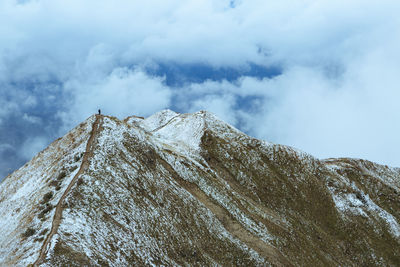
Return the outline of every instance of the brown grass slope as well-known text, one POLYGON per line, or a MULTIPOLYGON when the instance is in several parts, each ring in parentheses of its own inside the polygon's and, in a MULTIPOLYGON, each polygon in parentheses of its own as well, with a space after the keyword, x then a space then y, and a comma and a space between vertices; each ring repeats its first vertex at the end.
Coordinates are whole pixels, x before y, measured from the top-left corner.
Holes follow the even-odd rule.
MULTIPOLYGON (((210 132, 206 132, 203 138, 203 144, 204 154, 211 166, 223 177, 232 183, 236 184, 242 194, 281 215, 287 220, 290 226, 286 229, 275 227, 267 227, 277 238, 277 248, 296 265, 309 266, 374 266, 378 265, 399 266, 400 262, 400 242, 388 230, 387 224, 381 220, 375 220, 361 216, 349 214, 345 216, 338 212, 329 189, 334 187, 336 191, 350 193, 355 189, 343 182, 338 173, 333 172, 326 167, 325 163, 284 146, 276 145, 264 147, 256 140, 247 144, 239 143, 233 145, 210 132), (230 155, 231 160, 225 160, 226 154, 230 155)), ((388 170, 377 173, 375 169, 384 167, 371 163, 361 168, 358 160, 341 159, 352 163, 348 168, 339 171, 352 182, 359 183, 364 193, 369 195, 378 205, 390 213, 399 221, 400 202, 398 189, 383 184, 378 177, 387 174, 388 170)), ((398 172, 392 174, 394 180, 400 181, 400 176, 398 172)), ((355 192, 357 196, 361 192, 355 192)))
POLYGON ((72 192, 67 201, 66 214, 71 218, 84 218, 84 227, 71 234, 69 227, 59 227, 60 238, 49 261, 50 265, 92 266, 119 265, 184 265, 207 266, 215 264, 226 266, 257 266, 264 265, 287 266, 338 266, 379 265, 396 266, 400 265, 399 240, 393 236, 385 222, 372 214, 368 217, 338 211, 331 193, 358 193, 344 179, 356 182, 361 190, 399 221, 399 202, 394 201, 397 191, 374 177, 374 164, 363 167, 370 170, 367 174, 354 162, 339 172, 332 171, 324 162, 284 146, 266 145, 259 141, 242 135, 227 138, 210 129, 205 131, 201 141, 201 158, 194 159, 180 154, 176 151, 158 147, 146 141, 146 135, 150 135, 114 119, 109 119, 114 126, 104 126, 101 130, 106 137, 117 127, 125 128, 119 140, 111 138, 96 145, 94 150, 105 155, 91 161, 105 168, 88 168, 83 177, 84 182, 72 192), (266 229, 271 239, 266 239, 262 229, 266 229), (111 148, 104 152, 104 145, 111 148))
MULTIPOLYGON (((64 205, 57 232, 53 237, 55 245, 41 257, 43 266, 216 266, 400 266, 400 242, 386 216, 400 222, 400 209, 399 192, 400 174, 398 170, 361 160, 343 159, 318 160, 311 156, 285 146, 269 144, 247 136, 220 122, 211 122, 215 126, 205 124, 199 152, 185 154, 163 143, 154 137, 158 129, 150 132, 111 117, 104 117, 90 145, 91 157, 86 159, 88 165, 79 172, 79 182, 69 188, 63 200, 64 205), (341 199, 356 199, 343 209, 341 199)), ((180 127, 170 123, 162 127, 180 127)))

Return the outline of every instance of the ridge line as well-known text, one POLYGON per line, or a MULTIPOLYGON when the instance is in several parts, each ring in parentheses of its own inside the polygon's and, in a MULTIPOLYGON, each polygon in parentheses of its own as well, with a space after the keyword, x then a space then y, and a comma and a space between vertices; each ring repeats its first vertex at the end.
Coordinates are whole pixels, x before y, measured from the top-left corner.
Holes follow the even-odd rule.
POLYGON ((52 237, 56 234, 60 224, 62 216, 62 212, 64 208, 64 201, 71 189, 76 183, 79 177, 88 166, 88 159, 93 153, 92 149, 93 149, 92 145, 98 130, 99 130, 99 125, 101 121, 102 123, 103 117, 100 115, 96 115, 96 119, 92 125, 92 129, 90 133, 90 136, 86 145, 85 153, 84 154, 80 168, 67 187, 56 206, 56 208, 53 219, 51 229, 44 242, 40 250, 39 258, 33 263, 33 266, 37 266, 43 261, 45 256, 48 251, 48 246, 50 243, 52 237))
POLYGON ((170 123, 176 118, 182 115, 183 114, 179 114, 175 116, 170 119, 164 124, 150 131, 151 133, 152 131, 152 133, 157 131, 165 127, 170 123))

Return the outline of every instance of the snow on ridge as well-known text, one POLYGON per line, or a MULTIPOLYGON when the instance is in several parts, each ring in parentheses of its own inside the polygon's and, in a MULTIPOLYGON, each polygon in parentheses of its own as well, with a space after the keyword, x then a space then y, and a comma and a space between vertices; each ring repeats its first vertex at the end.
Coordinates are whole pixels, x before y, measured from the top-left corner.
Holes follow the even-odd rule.
POLYGON ((203 136, 205 128, 205 122, 203 117, 196 114, 191 115, 183 114, 172 118, 167 124, 153 132, 153 136, 160 142, 168 145, 175 148, 181 152, 188 151, 194 152, 200 150, 201 137, 203 136))
POLYGON ((347 168, 356 168, 360 171, 365 175, 369 175, 380 181, 386 185, 400 192, 400 181, 398 178, 400 175, 400 169, 383 165, 366 160, 355 158, 330 158, 328 159, 322 160, 326 167, 334 171, 339 171, 344 170, 347 168))
POLYGON ((354 182, 355 181, 351 182, 343 176, 340 176, 345 184, 353 189, 355 193, 345 193, 335 192, 336 190, 332 187, 328 187, 333 199, 334 203, 338 210, 344 214, 348 212, 353 214, 362 216, 366 218, 374 217, 378 217, 383 220, 389 229, 390 233, 396 238, 400 238, 400 225, 397 221, 395 217, 384 209, 379 206, 370 198, 368 194, 365 194, 362 190, 358 188, 354 182))
POLYGON ((221 120, 215 115, 212 113, 202 110, 194 113, 180 114, 174 113, 166 113, 170 115, 166 123, 159 126, 152 131, 154 135, 170 144, 178 144, 183 145, 193 150, 198 150, 201 140, 201 138, 206 130, 210 130, 219 136, 230 139, 231 138, 242 137, 246 135, 234 127, 221 120))
POLYGON ((139 122, 139 125, 143 128, 148 131, 153 131, 159 127, 161 127, 174 117, 182 115, 180 114, 168 109, 166 109, 152 115, 149 117, 139 122))
MULTIPOLYGON (((167 109, 144 119, 133 116, 129 117, 122 122, 107 116, 103 116, 102 129, 96 137, 96 144, 98 148, 91 159, 88 171, 82 175, 86 183, 90 182, 105 191, 111 190, 89 175, 90 171, 106 170, 114 178, 126 170, 131 171, 128 175, 133 177, 133 173, 141 167, 134 162, 134 156, 130 157, 127 148, 121 145, 129 137, 133 144, 145 142, 159 153, 163 150, 169 149, 178 153, 170 153, 166 151, 162 156, 184 180, 193 183, 210 198, 228 211, 245 230, 257 236, 267 244, 276 239, 263 224, 258 224, 238 207, 230 196, 220 192, 207 180, 192 174, 193 165, 199 169, 203 168, 214 175, 213 170, 202 165, 193 156, 199 152, 202 137, 207 130, 226 140, 230 147, 249 144, 259 147, 272 145, 266 142, 249 137, 235 128, 217 118, 214 114, 204 111, 188 114, 180 114, 167 109), (121 160, 116 166, 108 165, 106 161, 114 155, 118 156, 121 149, 125 152, 121 155, 128 155, 125 161, 121 160), (186 161, 182 160, 181 156, 186 157, 186 161)), ((336 191, 330 188, 333 199, 337 209, 345 215, 351 213, 361 216, 375 218, 385 222, 391 233, 398 238, 400 237, 400 226, 392 215, 377 205, 365 194, 353 184, 346 180, 346 184, 354 189, 350 194, 336 191)), ((75 213, 73 209, 64 211, 63 222, 60 226, 59 233, 54 235, 50 244, 52 253, 58 237, 67 232, 71 238, 79 239, 85 237, 85 242, 76 242, 73 247, 75 251, 83 251, 90 259, 91 255, 91 246, 107 247, 105 243, 108 237, 105 224, 98 224, 97 232, 104 230, 94 244, 90 236, 90 217, 80 213, 75 213), (99 244, 98 240, 104 241, 99 244)), ((146 264, 152 264, 153 260, 150 250, 144 249, 156 244, 143 232, 135 232, 137 244, 123 248, 140 250, 140 257, 146 260, 146 264)), ((64 162, 66 156, 70 157, 67 161, 77 152, 81 153, 85 151, 85 145, 93 122, 90 117, 87 121, 88 126, 77 135, 79 140, 83 140, 75 150, 65 149, 65 153, 58 152, 64 162)), ((273 145, 273 149, 284 149, 288 154, 296 156, 307 165, 313 164, 315 159, 310 155, 294 148, 278 145, 273 145)), ((247 246, 233 236, 220 225, 218 220, 209 219, 208 223, 217 229, 221 235, 225 235, 242 246, 247 246), (218 224, 218 228, 211 223, 218 224)), ((30 249, 21 263, 25 265, 30 263, 37 258, 37 252, 30 249)), ((344 167, 332 162, 322 161, 329 170, 339 169, 344 167)), ((118 223, 124 226, 130 225, 117 214, 112 218, 118 223)), ((126 265, 116 251, 115 257, 117 265, 126 265)), ((78 168, 64 179, 67 185, 78 170, 78 168)), ((66 189, 64 184, 51 203, 56 205, 58 194, 66 189)), ((2 256, 5 248, 0 243, 0 262, 4 262, 2 256)), ((131 214, 141 216, 141 210, 137 208, 135 212, 129 208, 131 214)), ((106 205, 102 210, 107 214, 112 214, 113 210, 108 210, 106 205)), ((129 239, 124 240, 125 236, 114 235, 127 244, 129 239)), ((49 227, 51 222, 47 221, 39 227, 49 227)), ((30 179, 23 187, 29 187, 34 180, 30 179)), ((167 179, 161 179, 163 186, 169 185, 167 179)), ((0 183, 0 202, 4 200, 0 183)), ((42 168, 48 172, 49 168, 46 164, 42 164, 42 168)), ((86 186, 85 192, 92 193, 91 187, 86 186)), ((32 245, 33 241, 29 240, 29 245, 40 247, 39 243, 32 245)), ((122 184, 122 180, 114 179, 115 184, 122 184)), ((135 220, 139 222, 141 217, 132 216, 135 220)), ((44 194, 47 189, 43 181, 44 194)), ((52 212, 48 218, 54 218, 52 212)), ((152 179, 150 174, 146 179, 152 179)), ((254 250, 255 258, 258 254, 254 250)))
POLYGON ((350 212, 354 214, 369 218, 369 215, 364 211, 367 211, 372 214, 380 218, 385 222, 393 236, 400 239, 400 226, 395 217, 380 207, 374 202, 370 199, 369 195, 365 194, 360 190, 359 193, 361 194, 362 200, 359 199, 354 193, 346 194, 335 194, 331 191, 335 205, 341 212, 350 212))
POLYGON ((55 141, 42 151, 37 154, 34 158, 9 176, 0 185, 0 217, 4 219, 0 221, 0 232, 3 234, 0 240, 0 262, 6 265, 12 265, 18 259, 19 264, 26 266, 37 259, 42 242, 40 240, 41 237, 45 237, 51 227, 51 224, 55 209, 54 208, 40 216, 42 210, 44 195, 51 193, 52 195, 47 203, 54 207, 58 202, 65 189, 74 176, 78 171, 95 116, 92 116, 73 129, 63 137, 55 141), (35 230, 34 234, 23 239, 21 235, 29 228, 35 230), (47 228, 47 233, 41 235, 40 233, 47 228), (64 171, 64 177, 60 178, 58 177, 64 171), (51 183, 59 183, 56 190, 56 184, 51 183))
POLYGON ((130 116, 124 119, 123 121, 129 125, 133 126, 137 125, 137 124, 142 122, 145 119, 142 117, 138 117, 140 116, 131 115, 133 116, 130 116))
MULTIPOLYGON (((218 118, 214 113, 202 110, 197 112, 181 114, 168 109, 166 109, 145 118, 134 116, 127 117, 124 122, 137 129, 140 129, 146 133, 156 146, 163 146, 167 149, 173 150, 179 153, 187 155, 199 152, 200 148, 201 139, 207 129, 220 137, 226 139, 236 139, 241 141, 253 139, 233 126, 232 126, 218 118)), ((262 144, 267 146, 271 144, 266 141, 260 140, 262 144)))

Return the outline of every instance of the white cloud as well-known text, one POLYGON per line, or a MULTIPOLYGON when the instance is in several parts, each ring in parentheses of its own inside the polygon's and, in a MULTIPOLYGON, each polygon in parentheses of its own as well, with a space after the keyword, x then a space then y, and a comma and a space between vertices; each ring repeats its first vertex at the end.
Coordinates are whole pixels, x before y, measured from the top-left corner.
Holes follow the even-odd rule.
MULTIPOLYGON (((171 105, 172 99, 179 99, 175 105, 186 111, 209 109, 231 123, 238 123, 249 132, 265 139, 295 146, 321 157, 334 156, 356 156, 400 166, 396 150, 399 146, 398 107, 400 76, 400 57, 397 50, 400 45, 399 1, 389 0, 376 1, 368 0, 333 1, 299 0, 266 1, 262 0, 236 1, 235 8, 230 8, 230 0, 172 1, 39 0, 24 1, 4 0, 0 2, 0 84, 16 84, 27 81, 44 83, 56 80, 60 85, 45 89, 46 102, 57 100, 61 91, 64 104, 58 111, 64 123, 64 130, 70 128, 100 108, 106 113, 122 117, 137 113, 147 115, 171 105), (140 68, 161 61, 166 64, 175 63, 205 64, 214 67, 244 67, 250 63, 281 66, 283 74, 273 79, 259 79, 244 77, 233 83, 225 81, 210 81, 186 85, 181 88, 169 88, 163 83, 163 79, 150 76, 140 68), (241 107, 241 98, 254 97, 250 102, 252 106, 241 107)), ((7 89, 7 98, 0 99, 0 122, 12 114, 25 114, 26 110, 38 106, 38 90, 2 86, 0 90, 1 97, 7 89)))
POLYGON ((18 154, 26 160, 29 160, 39 152, 45 148, 49 144, 49 140, 45 137, 38 136, 30 138, 29 138, 25 141, 23 145, 18 154))
POLYGON ((194 109, 199 107, 208 109, 230 122, 241 121, 243 129, 255 136, 270 141, 290 145, 304 150, 320 158, 335 157, 359 157, 395 166, 400 166, 397 155, 400 142, 398 136, 400 132, 399 120, 400 108, 398 101, 400 94, 397 83, 400 73, 400 69, 391 68, 388 61, 377 67, 378 62, 373 55, 374 61, 366 64, 349 67, 340 79, 328 79, 322 70, 300 67, 286 70, 284 74, 273 79, 265 79, 261 80, 248 77, 235 84, 224 82, 207 82, 194 86, 199 97, 186 104, 194 109), (254 109, 238 110, 233 99, 238 96, 254 96, 258 98, 254 103, 254 109), (389 66, 390 70, 386 70, 385 66, 389 66), (373 66, 373 71, 369 70, 373 66))
POLYGON ((22 117, 22 119, 30 123, 35 124, 40 124, 42 121, 40 117, 30 115, 26 113, 24 113, 22 117))
POLYGON ((189 112, 195 112, 201 110, 206 110, 214 113, 219 115, 220 119, 224 120, 224 121, 233 125, 237 124, 237 119, 234 112, 231 112, 234 110, 235 100, 234 95, 230 94, 226 94, 224 95, 207 95, 201 98, 194 101, 191 105, 189 112))
POLYGON ((0 153, 7 150, 14 150, 14 149, 11 145, 7 144, 0 144, 0 153))
POLYGON ((242 65, 248 62, 255 62, 266 65, 273 61, 301 64, 322 64, 339 61, 367 51, 393 30, 397 29, 398 22, 397 9, 400 5, 398 1, 383 0, 378 2, 357 0, 346 1, 342 0, 332 2, 312 0, 285 1, 241 1, 232 9, 228 0, 181 1, 135 1, 117 0, 112 2, 101 0, 90 0, 86 1, 46 0, 29 1, 21 5, 12 0, 4 0, 1 5, 0 12, 2 22, 0 30, 2 41, 0 47, 6 50, 14 56, 29 56, 40 60, 35 64, 52 66, 52 60, 56 63, 73 64, 85 57, 92 48, 100 44, 109 45, 117 58, 122 61, 144 62, 149 58, 160 60, 168 60, 185 63, 197 61, 214 65, 242 65))
POLYGON ((95 113, 100 109, 106 114, 116 116, 122 119, 132 114, 143 115, 149 115, 155 112, 168 107, 170 103, 171 93, 170 89, 162 84, 162 78, 150 77, 140 70, 129 70, 125 68, 116 68, 107 77, 100 76, 95 81, 79 80, 72 80, 65 84, 66 90, 73 96, 65 112, 59 112, 68 130, 81 121, 82 117, 87 117, 95 113))

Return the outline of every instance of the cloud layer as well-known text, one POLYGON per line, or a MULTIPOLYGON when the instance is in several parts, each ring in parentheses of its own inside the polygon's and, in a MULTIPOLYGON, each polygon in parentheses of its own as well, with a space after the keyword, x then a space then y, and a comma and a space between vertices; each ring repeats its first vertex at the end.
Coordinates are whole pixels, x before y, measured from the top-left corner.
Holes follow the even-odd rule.
POLYGON ((0 176, 4 176, 27 160, 53 140, 100 108, 105 112, 122 118, 132 114, 147 116, 163 108, 171 108, 184 113, 206 108, 252 135, 274 142, 292 145, 320 157, 348 156, 364 158, 400 167, 400 158, 396 153, 400 146, 399 135, 400 57, 397 51, 400 44, 400 21, 396 12, 400 6, 398 1, 333 1, 305 0, 263 1, 259 0, 239 1, 208 0, 200 1, 127 1, 27 0, 23 1, 5 0, 0 2, 0 176))

